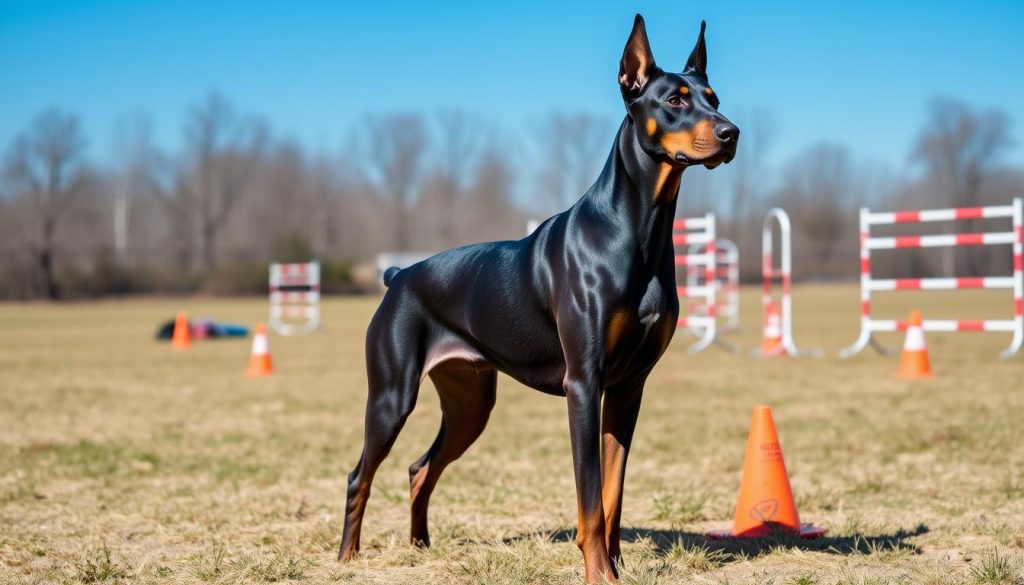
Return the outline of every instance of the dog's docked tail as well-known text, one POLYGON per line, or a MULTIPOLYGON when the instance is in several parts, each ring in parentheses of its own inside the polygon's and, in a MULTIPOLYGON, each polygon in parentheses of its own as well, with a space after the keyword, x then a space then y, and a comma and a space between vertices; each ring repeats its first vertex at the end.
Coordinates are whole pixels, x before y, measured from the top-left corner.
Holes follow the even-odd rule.
POLYGON ((386 269, 383 275, 383 283, 385 287, 389 286, 394 277, 401 269, 395 266, 386 269))

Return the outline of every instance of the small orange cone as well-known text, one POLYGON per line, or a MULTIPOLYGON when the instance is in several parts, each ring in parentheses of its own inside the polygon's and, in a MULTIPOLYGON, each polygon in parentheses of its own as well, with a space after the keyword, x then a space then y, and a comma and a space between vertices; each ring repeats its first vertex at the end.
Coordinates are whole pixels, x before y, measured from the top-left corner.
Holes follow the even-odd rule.
POLYGON ((923 379, 930 378, 932 374, 922 326, 922 316, 920 311, 915 309, 911 311, 908 321, 908 326, 899 369, 896 376, 901 379, 923 379))
POLYGON ((756 406, 753 414, 746 452, 739 496, 732 529, 709 532, 708 536, 714 539, 735 537, 756 538, 769 536, 778 531, 788 531, 805 538, 813 538, 823 535, 826 529, 808 524, 801 524, 795 504, 770 408, 766 406, 756 406))
POLYGON ((173 331, 172 340, 172 350, 186 350, 190 348, 191 344, 191 334, 187 317, 185 312, 182 311, 177 314, 173 331))
POLYGON ((782 344, 782 332, 780 312, 778 304, 774 302, 770 302, 765 309, 764 324, 762 346, 762 357, 786 356, 786 352, 782 344))
POLYGON ((269 375, 273 373, 272 362, 269 349, 269 343, 266 331, 266 327, 263 323, 259 323, 255 330, 249 363, 245 375, 251 377, 256 377, 269 375))

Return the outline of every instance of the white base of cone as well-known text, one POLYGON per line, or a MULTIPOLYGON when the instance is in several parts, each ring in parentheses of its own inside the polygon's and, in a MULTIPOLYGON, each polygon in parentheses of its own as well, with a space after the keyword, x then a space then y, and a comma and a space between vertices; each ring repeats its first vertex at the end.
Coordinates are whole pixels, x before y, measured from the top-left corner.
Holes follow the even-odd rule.
MULTIPOLYGON (((799 536, 806 539, 822 537, 827 532, 827 528, 817 526, 809 524, 802 524, 799 531, 799 536)), ((735 535, 731 529, 727 529, 707 532, 707 536, 713 540, 718 540, 736 538, 762 538, 765 536, 747 536, 735 535)))

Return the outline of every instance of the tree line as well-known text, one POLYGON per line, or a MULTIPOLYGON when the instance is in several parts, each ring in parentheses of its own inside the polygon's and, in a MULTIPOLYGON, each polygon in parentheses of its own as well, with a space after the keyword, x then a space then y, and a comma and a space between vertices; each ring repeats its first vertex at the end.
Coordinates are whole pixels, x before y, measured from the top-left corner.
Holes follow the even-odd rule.
MULTIPOLYGON (((222 96, 213 94, 189 108, 176 152, 157 145, 151 123, 144 115, 122 119, 114 130, 113 154, 101 161, 75 114, 53 109, 42 111, 6 148, 0 182, 0 299, 70 298, 141 293, 264 293, 268 261, 321 260, 326 292, 357 291, 373 286, 372 258, 381 251, 428 252, 479 241, 522 237, 529 219, 540 219, 569 206, 592 184, 608 154, 615 129, 614 121, 585 113, 553 113, 515 134, 468 112, 369 114, 354 125, 337 152, 316 151, 285 137, 275 136, 265 118, 242 111, 222 96)), ((937 98, 906 160, 889 167, 858 159, 842 144, 815 144, 779 163, 771 163, 774 131, 770 114, 754 110, 735 117, 744 132, 735 162, 712 173, 691 168, 683 179, 679 215, 716 212, 722 234, 740 246, 744 279, 760 278, 760 222, 770 206, 786 208, 793 220, 796 277, 803 279, 849 279, 857 276, 857 207, 867 205, 880 209, 958 207, 1003 202, 1024 194, 1024 171, 1002 164, 1012 140, 1007 115, 937 98)), ((979 248, 933 252, 925 250, 875 259, 879 272, 972 276, 1009 265, 1009 250, 979 248)))

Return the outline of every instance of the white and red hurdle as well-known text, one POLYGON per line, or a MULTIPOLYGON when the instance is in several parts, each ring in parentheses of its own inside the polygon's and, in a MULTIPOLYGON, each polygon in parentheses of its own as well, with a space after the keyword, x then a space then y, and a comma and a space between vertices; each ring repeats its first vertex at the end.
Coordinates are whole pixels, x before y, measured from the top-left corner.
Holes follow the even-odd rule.
MULTIPOLYGON (((717 304, 718 316, 724 318, 723 331, 735 331, 739 329, 740 319, 739 294, 739 250, 735 243, 728 239, 720 238, 715 241, 716 299, 721 301, 717 304)), ((700 266, 687 266, 687 288, 692 288, 698 286, 702 276, 700 266)), ((705 244, 691 244, 687 250, 687 256, 696 255, 705 252, 705 244)))
POLYGON ((320 265, 316 261, 307 263, 275 263, 270 265, 269 276, 270 310, 270 326, 281 335, 292 335, 312 332, 320 326, 320 265))
POLYGON ((1014 298, 1013 319, 972 321, 966 320, 923 320, 922 330, 939 332, 974 331, 1013 332, 1013 337, 1009 346, 1001 355, 1006 360, 1019 351, 1024 341, 1024 273, 1022 258, 1024 239, 1022 200, 1017 197, 1010 205, 982 207, 872 213, 866 208, 860 209, 861 318, 861 332, 855 343, 839 353, 841 357, 851 357, 869 345, 884 354, 889 352, 874 339, 875 331, 905 331, 909 325, 906 321, 873 319, 871 315, 871 293, 875 291, 981 289, 1012 289, 1014 298), (874 279, 871 275, 871 250, 1007 244, 1012 245, 1013 275, 970 278, 926 278, 874 279), (913 236, 871 237, 871 226, 879 225, 979 219, 1010 218, 1012 222, 1012 231, 913 236))
POLYGON ((797 347, 793 339, 792 322, 792 258, 791 223, 787 213, 782 208, 772 208, 768 212, 763 223, 762 236, 762 270, 763 286, 762 305, 764 322, 767 327, 770 318, 770 309, 774 301, 773 283, 777 281, 781 284, 781 292, 779 318, 781 351, 790 356, 811 356, 818 357, 822 355, 821 349, 802 350, 797 347), (777 224, 779 233, 779 267, 775 269, 773 223, 777 224))
POLYGON ((674 220, 672 239, 676 252, 674 261, 677 268, 685 268, 688 275, 693 269, 698 277, 703 271, 703 283, 691 285, 688 278, 687 286, 677 286, 677 293, 680 299, 680 316, 677 322, 677 327, 686 329, 698 335, 700 339, 688 348, 688 353, 697 353, 716 343, 731 351, 735 351, 731 345, 721 340, 717 333, 717 323, 718 319, 716 299, 717 285, 717 260, 716 223, 714 214, 708 213, 703 216, 690 218, 681 218, 674 220), (690 303, 689 299, 698 299, 704 302, 690 303), (691 249, 699 250, 692 254, 691 249))

